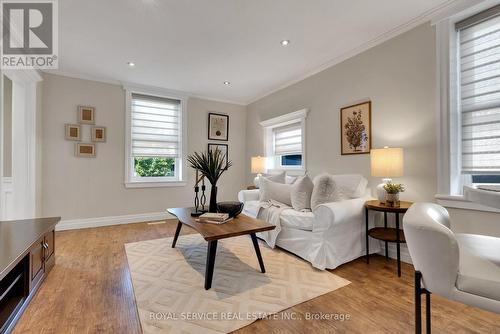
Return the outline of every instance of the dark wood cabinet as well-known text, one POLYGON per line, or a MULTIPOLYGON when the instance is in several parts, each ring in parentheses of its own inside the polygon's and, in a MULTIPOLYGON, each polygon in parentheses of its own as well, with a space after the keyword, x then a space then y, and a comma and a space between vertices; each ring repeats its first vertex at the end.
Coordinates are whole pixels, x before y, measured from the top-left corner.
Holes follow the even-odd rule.
POLYGON ((50 270, 55 264, 55 226, 61 218, 47 218, 4 222, 0 221, 0 334, 11 332, 22 313, 50 270))

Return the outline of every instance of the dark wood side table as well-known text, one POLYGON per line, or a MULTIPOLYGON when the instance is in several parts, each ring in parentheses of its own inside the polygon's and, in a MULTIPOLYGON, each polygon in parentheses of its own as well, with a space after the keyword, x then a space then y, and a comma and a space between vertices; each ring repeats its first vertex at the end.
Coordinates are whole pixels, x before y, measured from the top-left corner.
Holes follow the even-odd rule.
POLYGON ((397 264, 398 276, 401 277, 400 243, 405 243, 404 231, 400 229, 400 214, 404 214, 413 203, 405 201, 400 201, 400 205, 397 207, 388 206, 377 200, 372 200, 365 202, 366 237, 366 262, 369 263, 369 237, 379 240, 385 241, 385 255, 388 259, 388 242, 395 242, 397 251, 397 264), (384 212, 384 227, 375 227, 369 230, 369 210, 384 212), (388 227, 387 218, 388 213, 395 213, 395 228, 388 227))

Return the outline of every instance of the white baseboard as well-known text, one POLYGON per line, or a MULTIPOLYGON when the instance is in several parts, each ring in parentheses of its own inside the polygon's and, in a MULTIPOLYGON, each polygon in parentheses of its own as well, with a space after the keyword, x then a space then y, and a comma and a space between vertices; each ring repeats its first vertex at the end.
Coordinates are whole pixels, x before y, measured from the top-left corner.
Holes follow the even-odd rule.
POLYGON ((89 218, 66 220, 61 220, 56 226, 56 230, 58 231, 98 227, 116 225, 135 223, 144 222, 156 221, 176 218, 170 214, 166 212, 157 212, 155 213, 147 213, 131 215, 114 216, 104 217, 89 218))
MULTIPOLYGON (((401 261, 412 265, 412 261, 407 247, 406 244, 401 244, 400 249, 400 251, 401 261)), ((389 257, 395 259, 397 259, 397 255, 396 244, 394 243, 389 243, 388 252, 389 257)), ((381 251, 377 254, 384 256, 385 256, 385 244, 382 240, 381 243, 381 251)))

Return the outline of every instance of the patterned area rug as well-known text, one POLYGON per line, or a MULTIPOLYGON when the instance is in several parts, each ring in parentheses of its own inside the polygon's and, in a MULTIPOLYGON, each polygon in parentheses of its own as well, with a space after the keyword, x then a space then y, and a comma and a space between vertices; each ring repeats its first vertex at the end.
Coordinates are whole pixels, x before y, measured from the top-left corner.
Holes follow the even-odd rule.
POLYGON ((204 288, 204 279, 207 243, 199 234, 179 236, 175 250, 171 248, 172 238, 160 239, 125 244, 141 325, 144 333, 227 333, 250 324, 258 319, 263 318, 344 286, 351 282, 329 272, 314 269, 308 262, 278 249, 270 249, 259 242, 267 273, 261 274, 250 236, 245 236, 221 240, 218 244, 212 287, 208 292, 204 288))

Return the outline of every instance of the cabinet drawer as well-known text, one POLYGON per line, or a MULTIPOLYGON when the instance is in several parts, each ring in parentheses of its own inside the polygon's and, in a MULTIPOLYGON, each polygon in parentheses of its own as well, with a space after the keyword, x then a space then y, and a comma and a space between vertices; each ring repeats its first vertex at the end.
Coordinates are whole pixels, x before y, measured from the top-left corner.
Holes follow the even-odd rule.
POLYGON ((44 236, 34 243, 30 250, 30 287, 34 287, 43 275, 44 273, 44 254, 45 250, 44 245, 44 236))
POLYGON ((51 231, 45 235, 45 242, 47 247, 46 250, 46 257, 47 261, 54 253, 55 247, 55 231, 51 231))

